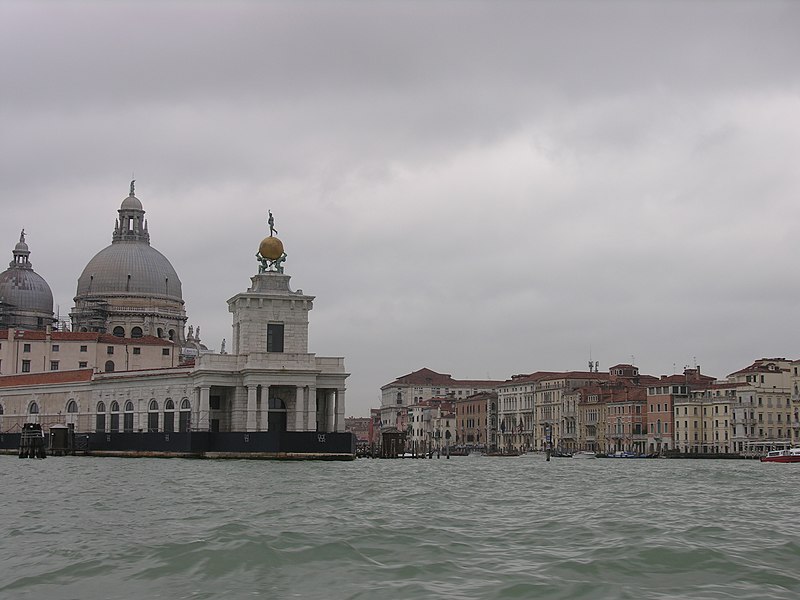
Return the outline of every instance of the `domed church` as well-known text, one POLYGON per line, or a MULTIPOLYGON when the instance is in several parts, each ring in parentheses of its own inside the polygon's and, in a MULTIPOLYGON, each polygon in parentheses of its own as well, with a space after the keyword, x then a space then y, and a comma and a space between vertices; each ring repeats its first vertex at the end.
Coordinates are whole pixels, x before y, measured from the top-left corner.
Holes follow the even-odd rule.
POLYGON ((152 336, 183 344, 186 316, 180 279, 169 260, 151 245, 147 222, 142 204, 135 194, 132 180, 129 195, 122 201, 114 227, 111 244, 96 254, 88 263, 79 277, 74 308, 70 314, 73 331, 110 333, 117 337, 132 338, 152 336))
POLYGON ((9 263, 9 268, 0 274, 0 329, 14 328, 23 329, 43 329, 54 322, 52 291, 46 281, 34 271, 29 259, 30 251, 25 239, 25 232, 23 228, 20 238, 13 251, 13 260, 9 263))

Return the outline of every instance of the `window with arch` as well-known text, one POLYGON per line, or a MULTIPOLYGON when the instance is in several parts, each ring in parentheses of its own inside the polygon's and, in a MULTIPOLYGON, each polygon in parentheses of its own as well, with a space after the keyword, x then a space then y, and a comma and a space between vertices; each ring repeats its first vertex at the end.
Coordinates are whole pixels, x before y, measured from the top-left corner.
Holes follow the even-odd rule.
POLYGON ((124 408, 123 427, 125 432, 134 432, 134 407, 132 401, 126 401, 124 408))
POLYGON ((183 398, 180 403, 179 422, 179 432, 188 432, 190 429, 190 424, 191 406, 190 402, 187 398, 183 398))
POLYGON ((39 413, 39 407, 37 403, 36 402, 32 402, 29 407, 29 414, 34 415, 38 415, 39 413))
POLYGON ((160 338, 162 338, 164 334, 163 329, 164 328, 157 328, 157 336, 160 338))
POLYGON ((164 408, 164 432, 174 432, 174 428, 175 408, 174 402, 169 398, 165 401, 164 408))
POLYGON ((158 411, 159 409, 157 401, 154 399, 152 399, 149 404, 148 411, 148 432, 157 432, 159 428, 159 415, 158 411))
POLYGON ((168 333, 168 337, 170 341, 175 341, 175 330, 171 329, 170 329, 168 333))
POLYGON ((113 361, 110 360, 105 362, 104 368, 105 372, 114 372, 115 370, 115 365, 113 361))
POLYGON ((121 326, 117 326, 113 328, 112 333, 115 337, 125 337, 125 331, 123 327, 121 326))
POLYGON ((110 418, 110 432, 119 432, 120 426, 120 422, 119 415, 120 409, 118 401, 112 401, 110 408, 111 413, 110 418))
POLYGON ((77 404, 74 400, 70 400, 67 405, 67 413, 76 413, 78 412, 78 408, 77 404))
POLYGON ((96 416, 96 425, 95 430, 99 433, 105 432, 106 424, 106 406, 104 402, 100 401, 97 405, 96 416))
POLYGON ((143 337, 143 331, 141 327, 136 326, 132 328, 131 333, 131 338, 139 338, 143 337))

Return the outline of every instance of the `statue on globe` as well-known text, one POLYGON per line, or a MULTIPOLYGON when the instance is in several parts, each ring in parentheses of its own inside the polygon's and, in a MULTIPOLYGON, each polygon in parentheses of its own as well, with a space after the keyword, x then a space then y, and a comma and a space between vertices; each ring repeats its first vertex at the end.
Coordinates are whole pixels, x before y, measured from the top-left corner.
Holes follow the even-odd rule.
POLYGON ((282 241, 276 236, 277 232, 274 226, 274 218, 270 210, 269 212, 268 223, 270 230, 270 235, 261 241, 256 257, 260 264, 258 273, 273 272, 284 273, 283 264, 286 260, 287 256, 284 250, 282 241))

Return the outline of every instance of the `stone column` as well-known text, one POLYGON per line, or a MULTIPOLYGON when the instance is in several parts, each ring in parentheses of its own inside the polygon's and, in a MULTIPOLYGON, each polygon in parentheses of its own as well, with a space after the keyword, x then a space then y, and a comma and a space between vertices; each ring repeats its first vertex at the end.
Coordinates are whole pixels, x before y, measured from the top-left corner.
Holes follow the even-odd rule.
POLYGON ((325 390, 326 406, 326 423, 325 432, 335 432, 335 390, 325 390))
POLYGON ((270 390, 270 386, 262 386, 261 405, 261 431, 269 431, 269 422, 268 418, 269 406, 270 390))
POLYGON ((316 415, 317 405, 317 391, 316 386, 309 386, 308 389, 307 400, 307 404, 306 408, 307 410, 306 431, 316 431, 317 427, 316 415))
POLYGON ((295 413, 294 415, 295 421, 294 427, 295 431, 304 431, 305 412, 307 408, 305 400, 305 393, 307 388, 298 386, 296 388, 295 413))
POLYGON ((247 388, 247 402, 246 425, 246 431, 256 431, 256 418, 257 416, 256 411, 257 385, 249 385, 247 388))
POLYGON ((335 391, 335 418, 333 431, 338 432, 345 432, 345 389, 341 389, 335 391))
POLYGON ((199 414, 198 423, 198 431, 208 431, 210 427, 209 412, 209 408, 210 386, 202 386, 200 389, 199 414))

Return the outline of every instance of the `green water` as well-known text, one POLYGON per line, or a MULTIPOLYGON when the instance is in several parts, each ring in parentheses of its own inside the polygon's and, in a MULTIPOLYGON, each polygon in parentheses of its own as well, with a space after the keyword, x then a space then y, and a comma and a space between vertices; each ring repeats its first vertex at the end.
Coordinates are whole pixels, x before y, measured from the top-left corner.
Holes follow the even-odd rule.
POLYGON ((42 461, 0 456, 0 520, 4 533, 0 555, 0 599, 255 598, 376 598, 713 599, 797 599, 800 595, 800 465, 762 464, 756 461, 678 460, 591 460, 469 457, 434 460, 360 460, 350 463, 226 461, 52 457, 42 461))

